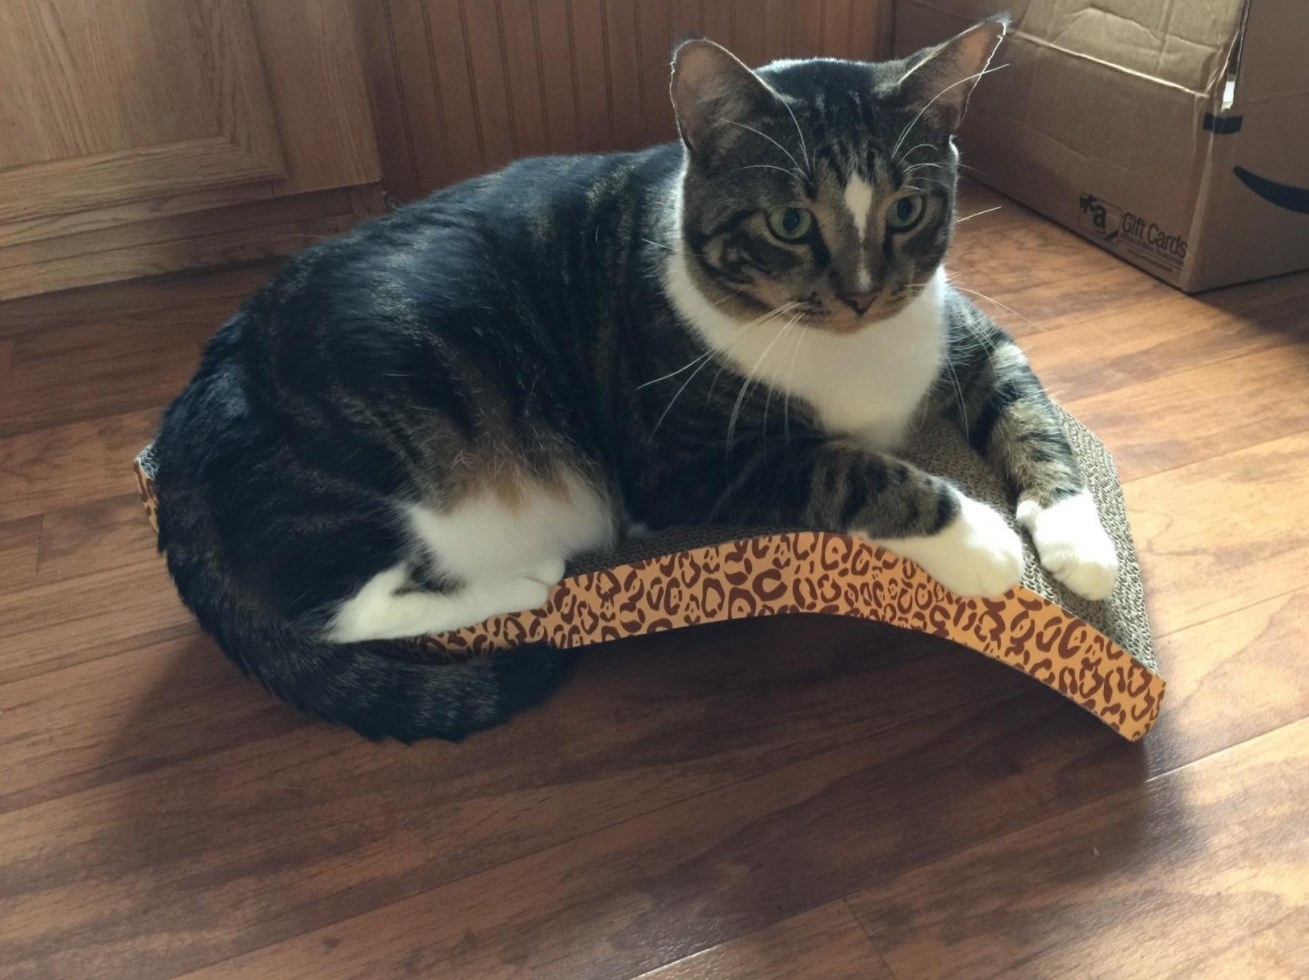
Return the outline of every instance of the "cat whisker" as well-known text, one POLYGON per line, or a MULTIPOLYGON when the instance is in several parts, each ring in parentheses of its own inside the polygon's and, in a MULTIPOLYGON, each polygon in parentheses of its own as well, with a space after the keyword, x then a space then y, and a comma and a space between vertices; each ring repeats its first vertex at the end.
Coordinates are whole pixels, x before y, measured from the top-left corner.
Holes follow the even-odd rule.
POLYGON ((797 168, 786 169, 774 165, 764 164, 756 164, 752 165, 747 165, 735 168, 727 173, 734 173, 742 170, 751 169, 771 169, 801 180, 806 180, 806 175, 797 168))
POLYGON ((949 374, 956 398, 963 428, 966 434, 969 430, 969 420, 964 393, 957 374, 950 361, 947 357, 944 363, 949 374))
POLYGON ((673 246, 646 238, 641 238, 640 240, 650 245, 664 249, 670 252, 675 252, 676 250, 673 246))
POLYGON ((766 345, 754 364, 745 374, 729 420, 725 450, 730 450, 733 440, 736 426, 745 397, 756 378, 756 373, 766 359, 773 348, 796 322, 797 318, 781 329, 773 339, 766 345))
POLYGON ((811 334, 809 330, 800 330, 797 335, 797 339, 792 348, 790 362, 784 389, 784 441, 789 445, 790 441, 789 412, 793 379, 798 356, 806 340, 811 334))
POLYGON ((939 98, 952 89, 969 82, 978 79, 986 74, 1008 67, 1007 63, 993 68, 987 68, 958 80, 944 87, 923 106, 906 127, 897 140, 892 149, 890 156, 894 159, 901 144, 923 115, 939 98))
POLYGON ((674 395, 653 427, 650 434, 650 439, 654 436, 671 411, 673 407, 682 394, 702 369, 713 361, 713 357, 706 357, 682 384, 674 395))
POLYGON ((733 120, 722 117, 717 117, 717 121, 736 126, 759 136, 775 146, 784 153, 796 168, 805 173, 805 168, 802 168, 794 156, 781 144, 776 140, 759 130, 755 128, 733 120))
POLYGON ((798 301, 790 301, 743 325, 745 327, 753 326, 764 322, 791 311, 802 304, 798 301))
MULTIPOLYGON (((743 325, 737 339, 729 349, 733 349, 745 335, 745 329, 754 327, 791 311, 801 305, 797 300, 782 305, 754 320, 743 325)), ((710 385, 710 395, 714 391, 723 371, 728 367, 726 360, 724 360, 710 385)))
MULTIPOLYGON (((724 356, 714 380, 710 388, 711 392, 726 364, 726 357, 747 335, 743 329, 731 344, 721 352, 710 350, 695 369, 684 381, 674 394, 651 430, 649 438, 653 438, 672 410, 677 401, 703 369, 714 361, 714 353, 720 353, 724 356)), ((773 316, 780 315, 792 308, 796 304, 786 304, 745 325, 752 326, 764 321, 773 316)))
POLYGON ((931 183, 937 184, 943 187, 949 187, 951 183, 939 177, 928 175, 922 175, 914 179, 931 183))
POLYGON ((805 162, 805 176, 810 177, 812 173, 812 168, 807 151, 807 147, 803 132, 794 113, 786 99, 782 96, 781 100, 792 120, 801 143, 802 156, 805 162))
POLYGON ((912 147, 897 158, 892 155, 892 164, 903 162, 908 159, 908 157, 921 148, 935 148, 933 143, 923 142, 912 147))
POLYGON ((678 375, 691 368, 700 361, 712 356, 713 350, 708 350, 698 356, 684 366, 655 379, 643 383, 637 386, 634 390, 638 391, 678 375))
MULTIPOLYGON (((768 385, 761 425, 761 432, 765 440, 767 435, 767 426, 768 414, 771 402, 771 397, 774 390, 772 385, 768 385)), ((793 329, 803 316, 803 313, 799 313, 790 320, 785 326, 777 339, 779 340, 786 336, 793 329)))
POLYGON ((956 219, 955 224, 961 223, 970 219, 994 212, 1002 209, 1003 205, 999 205, 973 213, 961 218, 956 219))
POLYGON ((1037 325, 1029 318, 1010 307, 981 292, 964 287, 952 282, 951 285, 956 289, 962 292, 978 297, 1015 316, 1030 326, 1036 328, 1037 325))

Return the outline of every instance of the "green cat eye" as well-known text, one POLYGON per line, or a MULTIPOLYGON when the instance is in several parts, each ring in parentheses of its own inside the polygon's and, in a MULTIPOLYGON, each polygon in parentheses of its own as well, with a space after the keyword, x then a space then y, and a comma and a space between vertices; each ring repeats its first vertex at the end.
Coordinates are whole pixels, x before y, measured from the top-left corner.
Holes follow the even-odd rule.
POLYGON ((778 208, 767 214, 768 229, 779 239, 786 242, 794 242, 802 240, 808 235, 814 225, 814 215, 809 210, 795 207, 778 208))
POLYGON ((915 226, 922 218, 925 208, 925 200, 920 194, 900 198, 893 203, 887 214, 886 219, 888 227, 896 231, 905 231, 915 226))

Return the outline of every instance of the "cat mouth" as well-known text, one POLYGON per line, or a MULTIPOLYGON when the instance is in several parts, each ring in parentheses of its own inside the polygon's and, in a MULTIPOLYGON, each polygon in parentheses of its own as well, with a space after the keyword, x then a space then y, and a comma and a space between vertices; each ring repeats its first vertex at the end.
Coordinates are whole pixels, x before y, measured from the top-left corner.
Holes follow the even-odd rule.
POLYGON ((799 301, 800 305, 795 310, 800 325, 836 333, 852 333, 892 318, 901 312, 913 296, 907 291, 899 291, 879 299, 860 314, 844 306, 826 304, 819 300, 808 302, 799 301))
POLYGON ((800 325, 842 333, 849 333, 894 317, 904 310, 920 293, 924 286, 909 282, 896 286, 884 288, 867 307, 859 311, 840 301, 828 301, 816 293, 793 299, 793 311, 799 318, 800 325))

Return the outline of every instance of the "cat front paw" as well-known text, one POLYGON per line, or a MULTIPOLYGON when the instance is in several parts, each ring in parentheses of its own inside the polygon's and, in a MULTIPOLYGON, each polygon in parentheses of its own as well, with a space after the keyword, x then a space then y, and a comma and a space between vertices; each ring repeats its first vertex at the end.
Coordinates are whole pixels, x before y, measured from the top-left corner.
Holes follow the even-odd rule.
POLYGON ((1113 541, 1101 525, 1094 501, 1089 492, 1085 490, 1045 508, 1031 500, 1020 501, 1016 518, 1031 535, 1042 564, 1051 574, 1075 593, 1087 599, 1102 600, 1111 594, 1117 582, 1118 560, 1113 541))
POLYGON ((882 544, 898 554, 911 559, 952 592, 962 596, 995 596, 1007 592, 1020 582, 1024 561, 1021 539, 995 510, 969 497, 959 495, 960 511, 954 520, 936 535, 882 540, 882 544))

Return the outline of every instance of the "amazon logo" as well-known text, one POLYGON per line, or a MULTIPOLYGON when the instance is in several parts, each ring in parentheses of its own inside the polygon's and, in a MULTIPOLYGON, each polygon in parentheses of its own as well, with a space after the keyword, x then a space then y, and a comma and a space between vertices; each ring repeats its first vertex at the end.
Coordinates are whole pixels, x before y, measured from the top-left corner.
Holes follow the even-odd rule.
POLYGON ((1280 208, 1303 214, 1309 214, 1309 189, 1279 182, 1256 174, 1240 166, 1235 166, 1232 171, 1242 183, 1262 199, 1280 208))
MULTIPOLYGON (((1309 214, 1309 188, 1279 182, 1255 173, 1241 166, 1234 166, 1233 173, 1244 185, 1261 198, 1277 207, 1301 214, 1309 214)), ((1205 130, 1221 135, 1234 134, 1242 129, 1243 115, 1220 117, 1206 112, 1203 126, 1205 130)))

